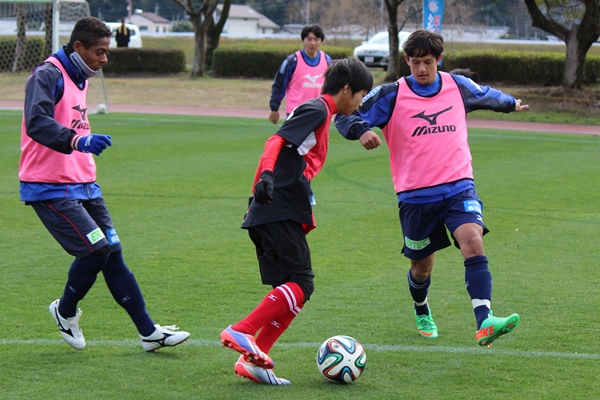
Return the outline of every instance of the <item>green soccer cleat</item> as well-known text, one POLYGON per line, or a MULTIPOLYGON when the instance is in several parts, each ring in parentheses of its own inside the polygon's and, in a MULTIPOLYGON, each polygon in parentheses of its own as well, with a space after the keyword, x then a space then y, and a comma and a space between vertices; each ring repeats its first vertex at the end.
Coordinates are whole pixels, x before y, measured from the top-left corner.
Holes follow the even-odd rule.
POLYGON ((501 318, 493 316, 491 309, 490 312, 489 317, 484 320, 480 328, 476 333, 476 337, 477 343, 481 346, 489 346, 496 339, 502 335, 510 333, 516 328, 520 321, 520 316, 517 314, 513 314, 506 318, 501 318))
POLYGON ((415 310, 415 316, 417 324, 419 334, 426 338, 432 339, 438 336, 437 328, 435 323, 432 317, 430 309, 429 311, 429 315, 417 315, 415 310))

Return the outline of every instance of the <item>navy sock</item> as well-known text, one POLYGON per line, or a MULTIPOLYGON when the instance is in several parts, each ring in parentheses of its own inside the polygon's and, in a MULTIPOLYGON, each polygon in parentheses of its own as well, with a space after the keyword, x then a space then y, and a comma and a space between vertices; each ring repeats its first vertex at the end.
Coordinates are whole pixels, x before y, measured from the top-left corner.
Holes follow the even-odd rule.
POLYGON ((409 269, 408 276, 409 289, 414 302, 415 302, 414 307, 417 315, 429 315, 429 308, 427 303, 419 305, 416 303, 422 303, 426 301, 428 294, 428 289, 432 280, 429 278, 424 282, 420 284, 415 282, 412 277, 409 269))
POLYGON ((145 302, 143 296, 136 280, 133 274, 128 268, 124 262, 121 251, 118 251, 110 254, 107 264, 102 271, 107 285, 113 297, 118 304, 125 309, 136 326, 139 333, 143 336, 150 336, 155 330, 154 323, 147 312, 145 306, 145 302))
POLYGON ((98 274, 106 263, 108 259, 107 255, 100 256, 94 255, 90 255, 82 259, 75 259, 71 265, 68 275, 68 279, 62 296, 59 303, 58 310, 60 314, 63 318, 69 318, 75 316, 78 302, 83 299, 95 282, 98 274))
MULTIPOLYGON (((465 269, 465 285, 472 300, 487 300, 491 303, 492 291, 492 277, 488 267, 488 260, 486 256, 475 256, 469 258, 464 261, 465 269)), ((473 307, 477 324, 477 329, 479 329, 482 323, 489 315, 490 308, 486 305, 481 305, 473 307)))

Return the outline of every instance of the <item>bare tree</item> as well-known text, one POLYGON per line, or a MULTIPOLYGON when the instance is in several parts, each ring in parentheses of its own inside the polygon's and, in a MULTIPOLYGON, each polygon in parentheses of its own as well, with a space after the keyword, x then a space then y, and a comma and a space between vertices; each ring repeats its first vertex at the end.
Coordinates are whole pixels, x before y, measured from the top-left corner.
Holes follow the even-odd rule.
POLYGON ((196 8, 194 0, 171 0, 181 7, 188 15, 193 26, 195 39, 194 54, 194 58, 191 77, 200 77, 204 76, 206 65, 207 40, 209 27, 213 19, 213 15, 219 2, 218 0, 202 0, 196 8))
POLYGON ((222 31, 226 21, 228 19, 229 13, 231 6, 232 0, 224 0, 219 19, 216 23, 211 17, 210 21, 207 34, 208 34, 206 55, 205 60, 205 68, 210 70, 212 63, 213 55, 214 51, 218 48, 222 31))
POLYGON ((563 78, 563 87, 580 89, 583 81, 583 66, 587 53, 592 45, 600 36, 600 0, 575 0, 571 1, 557 0, 524 0, 532 19, 533 26, 537 27, 562 39, 566 45, 566 54, 563 78))
MULTIPOLYGON (((385 6, 387 11, 388 23, 389 49, 389 58, 387 72, 384 81, 389 82, 396 81, 399 77, 399 70, 400 62, 404 62, 399 58, 399 42, 398 33, 411 16, 412 15, 404 15, 400 21, 399 16, 399 9, 401 4, 405 3, 406 6, 409 1, 417 2, 414 0, 384 0, 385 6)), ((415 10, 413 11, 418 13, 422 12, 422 1, 419 7, 415 4, 412 8, 406 8, 415 10)))
POLYGON ((315 10, 314 16, 319 18, 318 22, 324 29, 333 33, 333 40, 335 41, 337 37, 356 37, 356 35, 364 35, 366 40, 380 29, 385 21, 382 14, 381 0, 325 0, 319 3, 319 7, 318 14, 315 10))

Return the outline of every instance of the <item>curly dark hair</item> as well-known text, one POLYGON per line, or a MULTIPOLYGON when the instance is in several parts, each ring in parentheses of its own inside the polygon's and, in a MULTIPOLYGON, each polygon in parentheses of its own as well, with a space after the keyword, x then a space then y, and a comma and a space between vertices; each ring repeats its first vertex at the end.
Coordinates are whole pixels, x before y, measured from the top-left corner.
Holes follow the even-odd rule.
POLYGON ((76 41, 81 42, 86 49, 97 44, 100 39, 106 37, 112 37, 112 32, 104 22, 97 18, 93 17, 85 17, 78 20, 75 25, 71 34, 69 43, 72 47, 76 41))

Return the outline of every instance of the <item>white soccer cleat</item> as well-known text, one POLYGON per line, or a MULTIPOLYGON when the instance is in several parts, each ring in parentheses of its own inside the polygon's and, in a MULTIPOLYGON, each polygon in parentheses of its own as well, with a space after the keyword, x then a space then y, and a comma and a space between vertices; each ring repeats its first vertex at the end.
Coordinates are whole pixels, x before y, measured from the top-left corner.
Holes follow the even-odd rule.
POLYGON ((271 369, 265 369, 257 366, 245 360, 244 355, 241 355, 235 365, 234 370, 237 375, 249 380, 260 383, 275 385, 291 385, 291 382, 285 379, 276 376, 271 369))
POLYGON ((183 331, 174 332, 179 329, 175 326, 161 326, 155 323, 155 331, 150 335, 145 337, 140 335, 143 349, 147 352, 155 351, 163 347, 176 346, 186 341, 190 337, 190 333, 183 331))
POLYGON ((58 307, 60 299, 57 299, 50 304, 49 311, 54 319, 63 338, 67 343, 76 349, 80 350, 86 347, 86 343, 78 323, 79 319, 82 314, 81 308, 74 317, 66 318, 66 319, 61 316, 58 311, 58 307))

